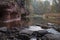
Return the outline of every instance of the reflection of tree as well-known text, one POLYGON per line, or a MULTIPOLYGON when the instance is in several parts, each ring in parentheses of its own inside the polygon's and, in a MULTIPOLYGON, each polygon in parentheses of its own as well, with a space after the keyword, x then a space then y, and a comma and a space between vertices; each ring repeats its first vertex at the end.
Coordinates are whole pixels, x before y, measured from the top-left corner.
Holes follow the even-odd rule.
POLYGON ((50 2, 49 1, 45 1, 43 5, 43 11, 44 13, 48 13, 50 11, 49 7, 50 9, 50 2))
POLYGON ((57 12, 60 12, 60 0, 58 0, 59 2, 57 5, 56 10, 57 8, 57 12))
POLYGON ((60 11, 60 0, 53 0, 53 3, 51 11, 55 13, 59 13, 60 11))
POLYGON ((38 14, 42 14, 50 11, 49 7, 50 9, 50 2, 48 1, 34 1, 32 4, 32 5, 34 9, 34 13, 38 14))
POLYGON ((28 0, 20 0, 16 3, 20 4, 21 14, 22 12, 21 17, 21 22, 22 26, 28 26, 29 24, 29 18, 25 17, 29 15, 29 5, 30 1, 28 0), (19 2, 20 1, 22 2, 19 2))

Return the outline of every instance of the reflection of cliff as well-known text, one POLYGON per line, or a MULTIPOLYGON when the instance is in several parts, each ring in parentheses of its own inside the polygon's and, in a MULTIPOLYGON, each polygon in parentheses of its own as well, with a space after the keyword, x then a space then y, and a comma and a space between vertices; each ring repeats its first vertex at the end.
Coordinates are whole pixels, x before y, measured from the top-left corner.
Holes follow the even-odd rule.
POLYGON ((48 14, 44 14, 44 17, 43 18, 48 21, 53 23, 60 24, 60 14, 56 13, 58 14, 50 13, 48 14))
POLYGON ((0 24, 0 28, 2 26, 6 26, 10 28, 11 27, 19 27, 28 25, 28 21, 26 20, 29 19, 25 17, 28 15, 29 15, 27 10, 25 8, 22 2, 19 8, 18 4, 15 2, 3 2, 5 3, 0 3, 0 22, 1 20, 0 24), (1 26, 1 24, 2 24, 2 25, 1 26))

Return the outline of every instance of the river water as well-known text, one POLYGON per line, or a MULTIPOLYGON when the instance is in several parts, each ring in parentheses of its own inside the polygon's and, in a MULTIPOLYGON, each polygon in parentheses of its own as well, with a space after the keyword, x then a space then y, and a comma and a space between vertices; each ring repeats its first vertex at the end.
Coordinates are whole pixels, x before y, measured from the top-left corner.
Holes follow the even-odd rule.
MULTIPOLYGON (((31 26, 27 29, 33 31, 45 30, 49 32, 49 33, 56 34, 60 34, 60 32, 59 32, 52 28, 48 29, 43 29, 39 26, 31 26)), ((35 37, 33 37, 29 40, 37 40, 37 38, 35 37)), ((41 40, 41 39, 40 38, 40 40, 41 40)))
MULTIPOLYGON (((59 32, 52 28, 48 29, 44 29, 39 26, 35 26, 38 24, 45 24, 49 23, 49 22, 40 17, 34 17, 32 21, 33 22, 32 25, 34 26, 28 26, 30 27, 26 30, 36 31, 43 30, 45 30, 53 34, 60 34, 60 32, 59 32)), ((6 29, 7 28, 4 27, 0 28, 0 30, 1 30, 5 31, 6 29)), ((37 38, 35 37, 33 37, 29 40, 37 40, 37 38)))
MULTIPOLYGON (((50 22, 48 21, 47 21, 40 17, 32 17, 32 21, 31 19, 32 23, 32 25, 36 25, 39 24, 37 25, 42 24, 48 24, 50 22)), ((53 34, 60 34, 60 32, 59 32, 52 28, 48 29, 46 29, 47 31, 53 34)), ((40 28, 38 27, 30 27, 29 31, 30 30, 34 30, 33 31, 39 30, 42 30, 41 26, 40 28), (36 29, 37 30, 35 30, 35 29, 36 29)), ((38 40, 36 39, 38 38, 35 37, 31 38, 31 40, 38 40)))
POLYGON ((43 24, 47 24, 49 22, 45 20, 41 17, 32 17, 31 20, 32 18, 31 22, 32 20, 32 25, 43 24))

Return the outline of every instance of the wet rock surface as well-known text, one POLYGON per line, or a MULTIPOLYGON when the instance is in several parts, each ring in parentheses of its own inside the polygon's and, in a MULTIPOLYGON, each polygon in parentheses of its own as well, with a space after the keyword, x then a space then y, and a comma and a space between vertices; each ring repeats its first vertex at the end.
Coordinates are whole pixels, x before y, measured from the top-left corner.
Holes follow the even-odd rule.
POLYGON ((54 27, 54 29, 60 32, 60 26, 58 25, 54 27))
POLYGON ((28 28, 24 28, 21 30, 18 28, 8 29, 5 27, 0 28, 0 40, 59 40, 60 38, 60 32, 57 31, 52 28, 50 29, 43 29, 40 27, 36 27, 38 26, 32 27, 31 26, 28 28), (37 30, 34 29, 35 27, 36 29, 37 30), (18 29, 19 29, 19 30, 18 31, 18 29), (32 30, 33 29, 35 30, 32 30))
POLYGON ((46 34, 46 35, 42 37, 42 40, 60 40, 60 34, 46 34))

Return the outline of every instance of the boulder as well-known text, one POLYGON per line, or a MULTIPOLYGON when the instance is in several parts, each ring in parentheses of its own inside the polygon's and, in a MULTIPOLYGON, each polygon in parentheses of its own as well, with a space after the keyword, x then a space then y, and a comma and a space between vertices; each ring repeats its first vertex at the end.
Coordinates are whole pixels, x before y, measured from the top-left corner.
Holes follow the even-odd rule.
POLYGON ((38 31, 41 36, 41 37, 47 34, 52 34, 45 30, 41 30, 39 31, 38 31))
POLYGON ((53 28, 49 28, 51 29, 47 29, 45 30, 52 34, 60 34, 60 32, 57 31, 53 28))
POLYGON ((46 34, 46 35, 42 37, 42 40, 60 40, 60 34, 46 34))
POLYGON ((32 33, 35 37, 36 34, 37 37, 41 37, 47 34, 51 34, 47 31, 45 30, 38 30, 40 31, 35 31, 32 33))
POLYGON ((60 31, 60 26, 55 26, 54 29, 58 31, 59 33, 60 31))

